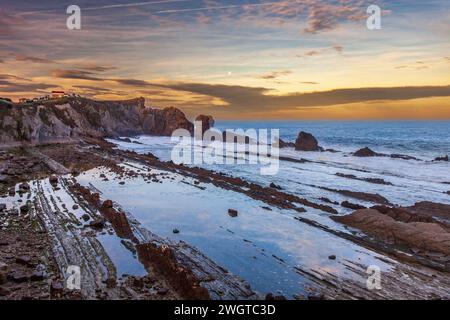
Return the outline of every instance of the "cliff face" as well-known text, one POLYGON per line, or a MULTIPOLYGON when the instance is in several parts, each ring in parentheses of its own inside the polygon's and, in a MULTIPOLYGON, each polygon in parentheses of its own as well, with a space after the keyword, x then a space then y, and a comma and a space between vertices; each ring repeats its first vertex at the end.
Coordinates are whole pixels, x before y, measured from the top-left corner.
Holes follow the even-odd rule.
POLYGON ((183 128, 193 132, 193 124, 187 120, 183 112, 175 108, 156 109, 145 107, 143 98, 134 99, 125 101, 96 101, 83 98, 67 98, 56 101, 45 102, 45 106, 41 104, 29 105, 0 105, 0 146, 6 147, 25 145, 34 145, 56 143, 63 143, 77 141, 84 137, 97 137, 144 134, 155 135, 171 135, 176 128, 183 128))

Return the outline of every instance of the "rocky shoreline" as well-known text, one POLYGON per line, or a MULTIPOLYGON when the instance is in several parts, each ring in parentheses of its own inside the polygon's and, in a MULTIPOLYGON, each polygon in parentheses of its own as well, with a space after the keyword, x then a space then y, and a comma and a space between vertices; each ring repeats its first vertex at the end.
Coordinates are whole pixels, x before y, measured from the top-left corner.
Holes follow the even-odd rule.
MULTIPOLYGON (((323 196, 313 199, 288 192, 283 184, 272 183, 265 185, 229 174, 160 160, 154 155, 119 149, 103 138, 141 134, 166 135, 177 127, 193 131, 193 124, 175 108, 158 110, 145 107, 141 99, 124 102, 104 103, 77 99, 50 106, 44 112, 40 106, 29 106, 2 113, 2 137, 0 142, 4 150, 0 154, 0 299, 194 299, 198 300, 217 299, 235 300, 254 299, 418 299, 449 299, 450 277, 450 205, 423 201, 407 207, 395 205, 387 198, 377 193, 316 185, 306 185, 340 197, 339 201, 323 196), (128 212, 112 199, 105 198, 93 185, 81 185, 77 179, 90 170, 100 170, 99 179, 124 186, 131 180, 139 178, 146 184, 160 184, 172 174, 190 180, 181 181, 204 193, 206 184, 241 195, 261 204, 262 211, 287 210, 295 214, 293 220, 377 253, 380 259, 392 265, 392 270, 384 274, 384 288, 380 291, 371 291, 352 279, 343 280, 328 272, 319 273, 300 266, 294 266, 292 270, 314 286, 308 291, 287 298, 272 292, 257 292, 247 282, 216 263, 196 248, 183 241, 176 242, 160 236, 145 228, 132 213, 128 212), (67 286, 68 268, 74 265, 82 269, 80 290, 69 290, 67 286), (124 251, 136 273, 121 272, 114 258, 114 251, 124 251), (319 211, 324 220, 319 221, 309 217, 309 210, 319 211), (340 224, 339 228, 330 227, 325 221, 334 221, 340 224)), ((301 132, 296 142, 279 142, 281 147, 304 151, 337 152, 323 149, 311 134, 301 132)), ((391 182, 378 178, 365 178, 337 171, 334 176, 351 181, 361 181, 380 186, 394 186, 391 182)), ((365 277, 364 266, 354 261, 344 261, 343 265, 354 274, 365 277)), ((356 157, 388 157, 366 148, 355 152, 356 157)), ((279 160, 298 164, 322 162, 283 156, 279 160)), ((198 116, 197 120, 207 127, 215 125, 211 116, 198 116)), ((240 219, 239 208, 229 208, 229 219, 240 219)), ((271 255, 278 264, 291 268, 283 258, 271 255)), ((418 161, 405 155, 388 155, 392 158, 418 161)), ((128 138, 119 138, 120 142, 134 142, 128 138)), ((340 259, 335 254, 329 256, 330 260, 340 259)), ((447 161, 444 157, 434 161, 447 161)))
MULTIPOLYGON (((0 246, 0 259, 2 267, 1 299, 24 299, 28 298, 49 299, 173 299, 183 298, 198 299, 241 299, 262 298, 266 293, 256 294, 238 278, 228 273, 194 248, 185 243, 171 243, 139 227, 137 222, 110 200, 101 198, 95 190, 86 189, 77 184, 76 178, 79 173, 90 168, 105 167, 124 178, 144 175, 149 182, 158 183, 159 177, 145 172, 132 172, 122 169, 118 164, 128 161, 193 178, 199 181, 244 194, 272 206, 304 212, 303 206, 317 209, 332 215, 335 220, 363 231, 376 238, 340 233, 299 217, 302 222, 339 235, 393 257, 406 265, 423 265, 417 269, 429 268, 444 278, 450 270, 446 251, 437 256, 440 239, 433 240, 433 246, 423 246, 424 240, 400 243, 394 239, 385 237, 376 230, 378 216, 401 209, 386 207, 376 207, 366 212, 387 212, 374 215, 369 220, 362 220, 363 225, 352 221, 352 216, 339 216, 334 208, 297 197, 272 186, 262 186, 237 178, 204 169, 179 165, 161 161, 152 155, 141 155, 128 151, 121 151, 103 140, 92 140, 88 143, 56 145, 31 148, 26 151, 12 150, 2 154, 2 169, 7 172, 17 163, 14 159, 24 162, 43 164, 49 163, 47 157, 56 162, 51 166, 35 165, 32 174, 36 180, 28 181, 30 175, 16 170, 2 185, 3 197, 9 197, 13 185, 29 184, 14 189, 18 191, 15 207, 8 205, 2 213, 1 239, 13 239, 19 237, 30 239, 22 242, 7 241, 0 246), (95 238, 107 229, 128 244, 137 255, 151 276, 131 276, 120 279, 115 275, 114 268, 106 253, 101 254, 101 245, 95 238), (67 259, 80 263, 81 256, 92 256, 90 276, 84 278, 83 290, 79 292, 63 290, 64 270, 67 266, 67 259), (65 189, 74 197, 76 205, 87 211, 89 215, 78 218, 68 215, 70 204, 60 203, 57 212, 50 208, 56 206, 45 195, 42 179, 57 174, 56 178, 46 179, 54 190, 65 189), (31 264, 17 264, 17 256, 30 256, 31 264), (36 277, 40 267, 46 270, 42 277, 36 277), (65 257, 61 257, 59 247, 64 247, 65 257), (21 219, 19 228, 10 227, 18 223, 16 219, 21 219), (40 243, 36 249, 29 243, 40 243), (102 281, 94 279, 101 275, 102 281), (67 228, 72 231, 67 235, 67 228)), ((392 219, 392 226, 398 228, 396 221, 408 215, 408 223, 415 221, 425 224, 436 225, 435 214, 427 217, 420 213, 432 207, 442 216, 448 218, 448 207, 444 212, 438 204, 419 204, 411 208, 405 208, 392 219)), ((345 294, 334 285, 325 284, 321 279, 320 293, 325 298, 374 298, 371 293, 345 294)), ((389 230, 391 221, 383 222, 382 230, 389 230)), ((377 198, 368 200, 384 203, 377 198)), ((449 227, 441 224, 441 231, 449 227)), ((307 270, 299 270, 306 276, 307 270)), ((354 292, 361 290, 353 287, 354 292)), ((354 219, 358 219, 358 212, 354 219)))

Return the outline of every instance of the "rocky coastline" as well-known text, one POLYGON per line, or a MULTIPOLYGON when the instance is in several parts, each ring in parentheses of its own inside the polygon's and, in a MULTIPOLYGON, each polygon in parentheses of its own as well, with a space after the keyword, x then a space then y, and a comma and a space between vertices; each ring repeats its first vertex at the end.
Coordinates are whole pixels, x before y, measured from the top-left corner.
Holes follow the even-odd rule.
MULTIPOLYGON (((137 219, 112 199, 105 198, 93 187, 82 186, 76 179, 80 174, 94 168, 105 170, 100 176, 108 181, 113 173, 120 184, 125 184, 127 179, 140 177, 147 183, 161 183, 167 172, 193 179, 198 190, 202 193, 201 183, 232 191, 265 204, 264 210, 275 208, 297 212, 295 220, 385 255, 398 263, 397 273, 388 274, 383 292, 372 292, 353 282, 342 282, 328 274, 319 276, 299 267, 297 272, 317 285, 310 294, 295 296, 299 299, 384 299, 448 298, 450 263, 449 259, 450 205, 422 201, 409 207, 398 207, 380 194, 336 188, 319 187, 324 191, 344 197, 346 201, 336 202, 325 197, 310 199, 285 191, 282 184, 263 185, 238 177, 198 167, 191 167, 161 160, 153 155, 121 150, 103 138, 144 134, 165 136, 180 128, 193 132, 193 124, 176 108, 156 109, 146 107, 142 98, 120 102, 99 102, 77 98, 46 106, 19 106, 1 112, 0 166, 0 299, 261 299, 274 296, 269 292, 256 292, 245 280, 234 275, 185 242, 175 242, 161 237, 142 227, 137 219), (116 237, 136 257, 147 272, 143 275, 120 275, 110 256, 99 239, 106 234, 116 237), (82 290, 67 290, 64 285, 66 268, 71 264, 84 265, 82 290), (307 209, 319 210, 327 218, 337 222, 352 232, 334 229, 308 218, 307 209), (125 170, 122 163, 135 163, 147 169, 125 170), (398 280, 398 274, 408 274, 414 281, 398 280), (67 193, 69 201, 58 196, 59 192, 67 193)), ((326 152, 313 135, 301 131, 296 142, 282 142, 280 146, 307 152, 326 152)), ((366 182, 382 186, 391 183, 382 179, 366 179, 343 173, 335 173, 339 178, 366 182)), ((355 152, 355 156, 368 157, 385 156, 367 149, 355 152)), ((211 116, 200 116, 195 119, 207 127, 215 125, 211 116)), ((239 218, 239 208, 229 209, 230 218, 239 218)), ((282 156, 281 161, 303 162, 297 159, 282 156)))

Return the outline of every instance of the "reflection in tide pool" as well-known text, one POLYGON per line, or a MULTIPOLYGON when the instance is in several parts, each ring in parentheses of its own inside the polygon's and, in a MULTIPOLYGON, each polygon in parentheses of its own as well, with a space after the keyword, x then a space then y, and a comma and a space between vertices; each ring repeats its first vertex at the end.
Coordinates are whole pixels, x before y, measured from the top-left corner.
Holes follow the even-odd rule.
MULTIPOLYGON (((263 294, 270 292, 279 293, 291 297, 295 294, 302 294, 313 284, 296 271, 296 267, 309 271, 314 270, 322 274, 326 273, 353 280, 365 286, 366 279, 345 267, 352 262, 366 267, 375 264, 386 270, 391 267, 378 259, 379 255, 338 237, 295 220, 298 213, 270 207, 271 211, 262 208, 268 205, 238 193, 221 189, 207 184, 194 185, 193 180, 174 174, 169 174, 159 183, 147 183, 141 178, 126 179, 126 185, 119 185, 118 180, 102 181, 99 177, 103 170, 92 170, 76 178, 83 185, 91 183, 103 193, 102 197, 113 199, 129 212, 145 227, 158 235, 176 240, 182 240, 196 247, 216 262, 249 282, 253 288, 263 294), (230 208, 239 210, 238 217, 232 218, 227 213, 230 208), (335 255, 338 259, 330 260, 329 255, 335 255), (172 233, 174 228, 180 230, 179 234, 172 233)), ((119 269, 126 270, 127 259, 119 261, 119 269)), ((162 173, 153 168, 151 173, 162 173)))

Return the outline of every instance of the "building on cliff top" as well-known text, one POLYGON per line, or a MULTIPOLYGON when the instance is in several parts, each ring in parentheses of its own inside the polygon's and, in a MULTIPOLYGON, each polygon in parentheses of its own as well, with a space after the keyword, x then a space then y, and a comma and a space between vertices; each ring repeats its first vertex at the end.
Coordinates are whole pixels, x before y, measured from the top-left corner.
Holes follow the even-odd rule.
POLYGON ((53 99, 62 98, 66 96, 66 93, 63 91, 52 91, 52 97, 53 99))

